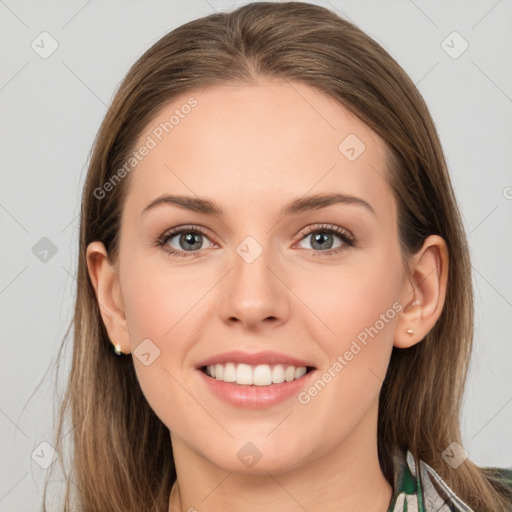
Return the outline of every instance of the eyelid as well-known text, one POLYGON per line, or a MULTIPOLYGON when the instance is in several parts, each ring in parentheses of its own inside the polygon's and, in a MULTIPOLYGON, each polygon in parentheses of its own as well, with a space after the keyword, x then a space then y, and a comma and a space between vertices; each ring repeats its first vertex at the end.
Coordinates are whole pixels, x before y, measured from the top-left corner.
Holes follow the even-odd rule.
POLYGON ((323 224, 315 224, 308 226, 304 228, 299 232, 299 236, 303 237, 315 232, 323 232, 321 231, 329 232, 333 232, 339 236, 343 236, 350 240, 355 240, 355 238, 350 231, 343 227, 332 224, 321 223, 323 224))
POLYGON ((202 235, 209 240, 212 244, 217 245, 212 241, 210 236, 206 229, 200 226, 191 224, 189 225, 176 226, 167 230, 157 238, 153 246, 162 248, 166 252, 171 255, 194 256, 200 251, 189 251, 177 250, 167 246, 169 240, 183 233, 196 232, 202 235))
POLYGON ((336 255, 351 247, 357 247, 358 245, 356 237, 347 229, 337 225, 324 223, 320 224, 316 224, 308 226, 299 232, 300 239, 293 245, 296 245, 303 241, 309 235, 316 232, 333 234, 341 240, 342 246, 337 248, 324 250, 325 251, 316 251, 311 249, 307 251, 315 256, 325 255, 327 256, 332 255, 336 255))
POLYGON ((165 231, 161 236, 161 238, 164 238, 183 233, 184 232, 198 232, 205 236, 209 238, 210 236, 206 229, 198 225, 190 224, 176 226, 165 231))

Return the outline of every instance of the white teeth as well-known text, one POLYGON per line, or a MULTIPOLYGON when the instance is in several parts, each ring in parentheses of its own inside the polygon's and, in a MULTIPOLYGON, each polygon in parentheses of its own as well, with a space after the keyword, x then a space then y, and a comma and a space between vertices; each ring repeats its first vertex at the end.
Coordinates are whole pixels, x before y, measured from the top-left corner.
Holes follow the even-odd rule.
POLYGON ((264 386, 272 384, 272 378, 271 369, 269 365, 258 365, 253 372, 253 384, 259 386, 264 386))
POLYGON ((284 374, 285 380, 288 382, 294 380, 295 371, 295 367, 291 366, 288 366, 284 374))
POLYGON ((306 367, 299 367, 295 369, 294 378, 297 379, 301 377, 306 374, 306 367))
POLYGON ((250 366, 245 364, 238 364, 236 375, 236 382, 239 384, 252 385, 252 370, 250 366))
POLYGON ((290 382, 303 376, 307 373, 307 367, 297 367, 279 364, 275 365, 267 365, 265 364, 253 366, 241 363, 237 364, 229 361, 228 363, 211 365, 206 367, 206 374, 218 380, 245 385, 266 386, 272 384, 279 384, 285 382, 290 382))
POLYGON ((234 364, 232 363, 227 363, 224 367, 223 376, 223 380, 226 382, 236 382, 237 379, 236 374, 236 368, 234 364))
POLYGON ((282 365, 275 365, 272 370, 272 382, 275 383, 280 383, 284 382, 284 370, 282 365))

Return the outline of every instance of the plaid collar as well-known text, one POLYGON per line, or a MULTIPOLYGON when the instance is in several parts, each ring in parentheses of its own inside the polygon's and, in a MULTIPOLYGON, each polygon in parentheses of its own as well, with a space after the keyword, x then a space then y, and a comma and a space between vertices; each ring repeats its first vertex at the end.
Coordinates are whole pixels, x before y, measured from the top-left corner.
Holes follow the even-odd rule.
POLYGON ((408 448, 405 452, 397 451, 394 457, 394 465, 395 469, 394 478, 393 495, 388 512, 428 512, 434 510, 438 512, 475 512, 460 499, 431 467, 420 459, 417 463, 408 448))

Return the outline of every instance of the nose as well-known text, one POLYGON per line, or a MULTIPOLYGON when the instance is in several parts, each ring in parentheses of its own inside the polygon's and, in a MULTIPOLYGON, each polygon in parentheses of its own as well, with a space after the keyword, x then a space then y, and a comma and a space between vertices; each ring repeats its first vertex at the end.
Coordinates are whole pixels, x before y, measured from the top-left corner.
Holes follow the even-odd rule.
POLYGON ((220 303, 220 314, 224 322, 232 324, 239 324, 251 330, 273 329, 286 322, 290 312, 290 293, 283 281, 282 270, 271 253, 270 249, 262 251, 253 261, 244 257, 243 251, 234 255, 232 269, 223 281, 222 297, 220 303))

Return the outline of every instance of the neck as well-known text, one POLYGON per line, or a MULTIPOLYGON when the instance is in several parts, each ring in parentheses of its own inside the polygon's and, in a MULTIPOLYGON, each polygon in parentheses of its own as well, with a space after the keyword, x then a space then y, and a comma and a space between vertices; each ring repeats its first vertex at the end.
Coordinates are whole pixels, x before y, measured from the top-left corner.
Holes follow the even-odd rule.
POLYGON ((336 446, 286 472, 274 473, 267 471, 257 474, 237 473, 219 468, 188 447, 182 440, 171 435, 178 479, 171 495, 169 512, 186 512, 192 510, 222 510, 226 512, 295 512, 299 510, 330 512, 387 512, 392 496, 392 487, 383 476, 378 459, 376 428, 377 408, 372 408, 350 435, 344 439, 336 446))

